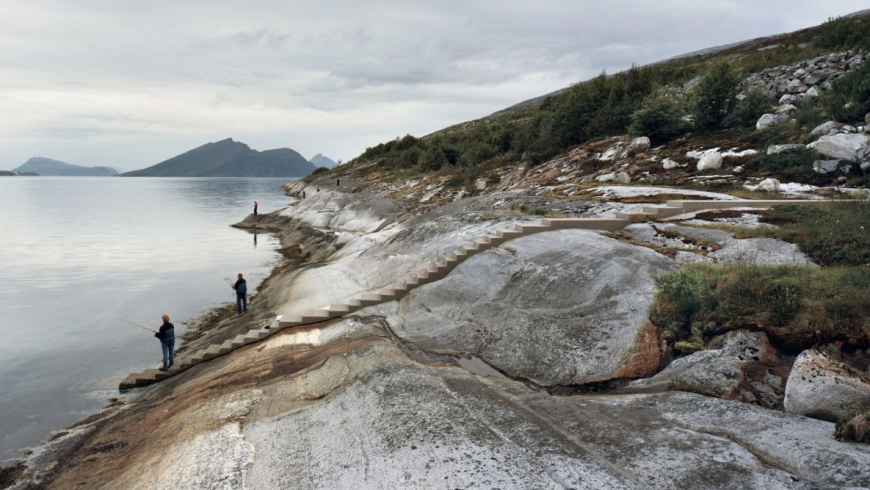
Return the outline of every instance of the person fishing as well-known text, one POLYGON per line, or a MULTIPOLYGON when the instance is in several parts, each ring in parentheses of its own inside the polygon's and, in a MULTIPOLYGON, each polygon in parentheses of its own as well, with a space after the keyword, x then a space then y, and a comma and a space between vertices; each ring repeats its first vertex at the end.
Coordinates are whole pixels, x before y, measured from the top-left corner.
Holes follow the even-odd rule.
POLYGON ((233 289, 236 291, 237 303, 237 311, 240 315, 243 311, 247 311, 247 300, 246 296, 247 290, 246 282, 244 278, 242 273, 239 273, 237 281, 232 285, 233 289))
POLYGON ((162 318, 163 323, 155 334, 155 336, 160 340, 163 354, 163 366, 159 369, 162 371, 167 371, 174 363, 174 345, 175 341, 174 326, 170 321, 169 315, 163 313, 162 318))
POLYGON ((254 201, 254 215, 257 216, 258 214, 258 205, 257 201, 254 201))

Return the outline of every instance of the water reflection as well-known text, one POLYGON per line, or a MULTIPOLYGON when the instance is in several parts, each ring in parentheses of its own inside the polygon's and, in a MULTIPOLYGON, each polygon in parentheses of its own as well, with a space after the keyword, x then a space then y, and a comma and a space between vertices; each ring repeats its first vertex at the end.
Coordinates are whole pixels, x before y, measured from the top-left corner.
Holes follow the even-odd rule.
POLYGON ((234 299, 234 291, 228 291, 222 278, 229 271, 244 271, 252 291, 266 275, 277 257, 275 239, 267 235, 261 248, 255 234, 253 249, 247 233, 228 227, 252 212, 251 203, 256 199, 261 213, 284 207, 292 201, 283 195, 282 179, 39 178, 0 178, 0 267, 5 281, 0 282, 0 339, 0 414, 0 459, 11 456, 14 449, 29 445, 105 403, 105 397, 131 369, 158 363, 161 350, 149 333, 117 321, 121 318, 153 328, 159 327, 160 314, 169 313, 180 335, 185 330, 178 320, 194 316, 206 308, 234 299))

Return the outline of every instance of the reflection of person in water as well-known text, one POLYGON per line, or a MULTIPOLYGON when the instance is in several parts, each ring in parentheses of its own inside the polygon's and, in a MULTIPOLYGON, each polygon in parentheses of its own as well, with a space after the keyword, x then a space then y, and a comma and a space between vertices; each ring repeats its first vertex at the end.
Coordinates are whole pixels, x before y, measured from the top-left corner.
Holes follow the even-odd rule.
POLYGON ((257 248, 257 234, 255 231, 253 239, 254 247, 255 248, 257 248))

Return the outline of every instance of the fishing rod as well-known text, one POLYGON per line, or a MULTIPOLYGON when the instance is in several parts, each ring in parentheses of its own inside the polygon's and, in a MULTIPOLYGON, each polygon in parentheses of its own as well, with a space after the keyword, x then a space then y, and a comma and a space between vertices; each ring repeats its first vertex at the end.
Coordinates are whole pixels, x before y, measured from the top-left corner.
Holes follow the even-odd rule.
POLYGON ((157 331, 129 321, 122 319, 118 319, 121 321, 137 327, 146 330, 156 333, 157 333, 157 331))

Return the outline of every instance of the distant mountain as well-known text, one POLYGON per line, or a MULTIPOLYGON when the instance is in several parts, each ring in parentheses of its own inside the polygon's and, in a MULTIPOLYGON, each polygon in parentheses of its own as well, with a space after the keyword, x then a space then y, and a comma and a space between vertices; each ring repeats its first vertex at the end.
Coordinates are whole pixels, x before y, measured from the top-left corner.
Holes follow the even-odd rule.
POLYGON ((338 164, 331 159, 319 153, 309 160, 309 161, 317 167, 335 168, 338 164))
POLYGON ((67 163, 47 158, 37 157, 33 157, 20 166, 11 171, 18 173, 32 172, 44 176, 114 176, 120 173, 114 168, 100 166, 94 167, 86 167, 67 163))
POLYGON ((123 176, 188 177, 304 177, 311 173, 316 167, 294 150, 287 148, 269 150, 260 152, 252 149, 246 144, 228 139, 213 143, 209 143, 147 168, 140 170, 124 173, 123 176))

